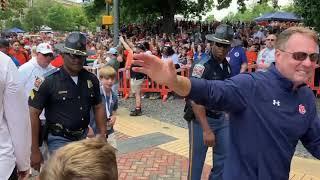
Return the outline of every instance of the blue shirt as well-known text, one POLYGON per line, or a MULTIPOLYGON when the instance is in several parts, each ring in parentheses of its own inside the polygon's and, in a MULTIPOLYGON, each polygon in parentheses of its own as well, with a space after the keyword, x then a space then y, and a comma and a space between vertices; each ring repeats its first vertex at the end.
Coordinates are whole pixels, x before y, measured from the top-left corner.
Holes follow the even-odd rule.
POLYGON ((209 56, 205 53, 202 53, 200 59, 197 57, 199 56, 197 51, 196 53, 195 51, 194 56, 194 63, 198 63, 203 59, 207 58, 209 56))
MULTIPOLYGON (((111 92, 112 94, 112 98, 111 105, 109 104, 110 100, 110 96, 104 96, 103 90, 101 86, 100 88, 100 92, 102 101, 102 103, 105 107, 109 109, 110 114, 110 118, 113 115, 112 112, 117 110, 118 108, 118 99, 117 95, 113 92, 111 92)), ((98 132, 98 130, 97 130, 95 118, 93 110, 91 108, 90 117, 90 125, 96 135, 98 132)), ((109 135, 113 133, 114 131, 113 127, 112 126, 110 130, 107 130, 107 134, 109 135)), ((107 117, 107 114, 104 115, 107 117)))
POLYGON ((281 180, 289 179, 290 165, 298 140, 301 140, 305 148, 316 158, 320 159, 320 121, 317 114, 315 97, 310 89, 305 85, 293 90, 293 83, 281 75, 277 70, 273 64, 267 72, 260 72, 249 74, 240 74, 224 81, 209 81, 191 78, 191 89, 189 98, 200 104, 219 110, 224 110, 230 113, 230 134, 229 155, 227 158, 224 170, 224 180, 268 180, 272 179, 281 180))
POLYGON ((227 60, 228 60, 231 67, 231 76, 234 76, 240 73, 241 67, 241 66, 243 63, 247 63, 247 59, 246 54, 244 48, 240 46, 235 46, 237 47, 232 48, 229 52, 227 56, 227 60))
POLYGON ((20 65, 19 62, 15 57, 11 56, 10 57, 16 66, 17 67, 21 66, 20 65))

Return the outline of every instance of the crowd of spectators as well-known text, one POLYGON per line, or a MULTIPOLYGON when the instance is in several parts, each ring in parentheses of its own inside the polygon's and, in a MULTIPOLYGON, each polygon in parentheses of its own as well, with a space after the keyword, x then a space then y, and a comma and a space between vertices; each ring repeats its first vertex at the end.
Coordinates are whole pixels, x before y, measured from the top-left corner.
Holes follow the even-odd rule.
MULTIPOLYGON (((183 21, 175 21, 174 33, 160 33, 161 25, 160 21, 152 23, 122 25, 119 32, 123 38, 135 52, 136 45, 142 45, 145 50, 165 60, 172 59, 177 68, 182 67, 188 67, 202 59, 210 53, 210 44, 206 41, 205 36, 214 32, 215 29, 221 22, 215 22, 209 23, 205 22, 183 21)), ((302 26, 302 23, 292 22, 284 22, 272 21, 259 23, 252 22, 246 23, 242 22, 238 22, 231 24, 234 31, 234 38, 236 43, 232 44, 231 48, 238 46, 244 49, 245 58, 248 65, 257 63, 258 53, 266 47, 267 37, 272 34, 277 34, 287 28, 293 26, 302 26)), ((6 52, 15 62, 17 66, 22 65, 33 57, 36 53, 36 46, 40 43, 48 43, 55 47, 62 43, 68 33, 40 34, 29 34, 25 35, 20 35, 5 37, 9 42, 0 41, 0 48, 7 48, 6 52)), ((119 68, 125 68, 126 56, 128 53, 121 44, 114 44, 112 33, 109 29, 104 29, 99 32, 84 32, 87 36, 88 40, 87 44, 87 48, 92 56, 88 58, 95 61, 94 63, 89 61, 87 65, 101 66, 105 64, 110 60, 112 55, 117 55, 117 59, 120 64, 119 68), (111 48, 115 48, 117 53, 113 54, 108 53, 111 48)), ((58 67, 63 64, 63 60, 57 51, 56 58, 50 63, 54 66, 58 67)))

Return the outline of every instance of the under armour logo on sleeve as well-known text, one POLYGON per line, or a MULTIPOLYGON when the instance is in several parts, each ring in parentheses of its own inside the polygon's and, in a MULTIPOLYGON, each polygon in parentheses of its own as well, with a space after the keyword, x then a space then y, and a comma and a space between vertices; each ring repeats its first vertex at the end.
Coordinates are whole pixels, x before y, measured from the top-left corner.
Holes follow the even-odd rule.
POLYGON ((278 100, 273 100, 273 105, 276 106, 280 106, 280 101, 278 100))

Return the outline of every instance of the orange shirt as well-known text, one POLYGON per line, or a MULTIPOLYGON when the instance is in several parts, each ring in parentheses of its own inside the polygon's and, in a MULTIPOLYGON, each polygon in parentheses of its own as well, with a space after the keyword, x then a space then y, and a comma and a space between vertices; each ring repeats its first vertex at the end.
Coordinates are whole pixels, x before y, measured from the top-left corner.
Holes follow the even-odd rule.
POLYGON ((131 51, 126 51, 125 54, 127 54, 126 58, 126 62, 125 66, 126 68, 130 68, 132 64, 133 56, 133 52, 131 51))
POLYGON ((20 65, 21 65, 27 62, 28 58, 27 60, 27 55, 22 51, 18 50, 20 51, 15 51, 12 49, 9 50, 9 55, 13 56, 14 57, 18 60, 20 65))
POLYGON ((194 54, 192 50, 190 50, 187 52, 187 56, 191 58, 193 58, 194 54))
POLYGON ((257 59, 257 52, 253 51, 246 51, 246 55, 248 62, 248 64, 254 64, 254 63, 257 59))

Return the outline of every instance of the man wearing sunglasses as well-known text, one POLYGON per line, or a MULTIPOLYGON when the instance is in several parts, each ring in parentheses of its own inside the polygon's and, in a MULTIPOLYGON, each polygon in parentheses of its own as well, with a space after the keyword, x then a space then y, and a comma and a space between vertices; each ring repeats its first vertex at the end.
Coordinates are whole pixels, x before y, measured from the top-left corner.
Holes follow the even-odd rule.
MULTIPOLYGON (((51 73, 55 71, 54 67, 50 64, 53 58, 53 51, 51 45, 47 43, 40 43, 36 49, 36 53, 37 51, 36 57, 34 57, 30 60, 21 66, 20 66, 18 70, 19 70, 20 81, 24 90, 25 94, 26 102, 28 98, 32 89, 38 89, 40 85, 44 79, 44 76, 51 73)), ((42 131, 45 127, 45 121, 44 110, 40 115, 40 128, 42 131)), ((39 146, 41 146, 41 151, 44 157, 46 155, 46 151, 45 146, 42 146, 40 142, 39 146)), ((33 176, 34 175, 38 174, 36 172, 32 172, 33 176)))
POLYGON ((301 27, 291 27, 279 34, 275 46, 276 50, 275 55, 276 63, 271 65, 268 71, 248 74, 240 74, 224 81, 207 80, 177 76, 172 62, 163 62, 153 56, 143 55, 135 55, 133 63, 141 66, 133 70, 144 73, 158 83, 166 85, 178 94, 192 100, 196 103, 208 107, 228 112, 230 116, 230 139, 228 156, 225 162, 223 176, 223 180, 267 180, 271 179, 284 180, 289 179, 290 165, 299 139, 304 146, 315 158, 320 159, 320 122, 317 111, 315 98, 312 91, 304 83, 311 77, 319 57, 318 37, 314 31, 301 27))
POLYGON ((31 92, 29 98, 29 106, 32 129, 32 143, 31 166, 39 171, 42 158, 39 148, 39 131, 40 121, 39 116, 45 107, 45 114, 47 131, 46 136, 49 153, 52 153, 59 148, 70 142, 80 140, 86 137, 88 129, 88 125, 90 120, 90 111, 93 107, 98 131, 101 136, 105 135, 105 128, 104 123, 105 111, 101 101, 99 82, 96 76, 82 68, 87 56, 86 47, 86 38, 84 34, 76 32, 72 32, 66 39, 65 44, 60 50, 65 63, 61 69, 57 69, 49 75, 40 83, 38 88, 34 88, 31 92))
POLYGON ((256 62, 257 64, 257 70, 260 71, 266 71, 269 67, 271 64, 271 63, 275 62, 275 45, 276 37, 274 34, 270 34, 266 39, 266 48, 262 49, 258 54, 258 57, 256 62))
MULTIPOLYGON (((201 179, 203 167, 208 147, 212 147, 212 158, 213 167, 209 177, 211 180, 222 179, 222 176, 224 168, 224 162, 227 155, 227 149, 229 129, 229 124, 225 117, 224 112, 213 108, 197 106, 192 100, 187 100, 184 118, 188 121, 189 133, 189 145, 190 143, 188 180, 201 179)), ((226 58, 228 52, 233 38, 233 27, 223 24, 216 28, 215 33, 207 35, 206 38, 210 45, 211 50, 208 56, 202 59, 191 68, 191 77, 211 80, 223 80, 231 76, 231 68, 226 58)))

